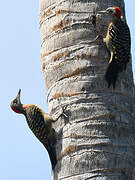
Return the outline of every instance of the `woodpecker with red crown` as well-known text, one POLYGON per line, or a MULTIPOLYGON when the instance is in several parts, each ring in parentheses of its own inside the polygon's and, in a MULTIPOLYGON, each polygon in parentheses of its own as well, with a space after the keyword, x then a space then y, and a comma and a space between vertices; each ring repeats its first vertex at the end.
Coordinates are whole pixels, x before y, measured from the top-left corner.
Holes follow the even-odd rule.
POLYGON ((26 118, 27 123, 29 127, 34 134, 38 139, 45 147, 48 152, 51 161, 52 167, 52 169, 54 169, 57 162, 56 153, 56 146, 55 148, 56 142, 56 133, 52 126, 52 123, 56 121, 60 116, 55 120, 49 115, 44 112, 40 107, 34 104, 29 104, 23 105, 21 102, 20 97, 21 89, 20 89, 16 97, 11 103, 11 109, 15 112, 21 114, 23 114, 26 118))
POLYGON ((115 86, 119 73, 126 70, 127 63, 130 61, 131 55, 131 41, 129 28, 126 22, 122 19, 120 7, 109 7, 104 11, 100 11, 101 13, 105 13, 110 15, 112 19, 111 20, 110 25, 109 23, 107 34, 103 41, 104 41, 110 53, 110 59, 107 67, 105 73, 105 80, 107 81, 108 85, 108 87, 113 86, 113 89, 115 89, 115 86))

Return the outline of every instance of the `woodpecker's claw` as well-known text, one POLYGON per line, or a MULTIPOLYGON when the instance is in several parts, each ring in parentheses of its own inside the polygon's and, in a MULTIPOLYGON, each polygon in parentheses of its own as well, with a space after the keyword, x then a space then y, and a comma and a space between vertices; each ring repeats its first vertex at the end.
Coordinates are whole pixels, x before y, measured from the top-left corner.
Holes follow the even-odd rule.
POLYGON ((97 35, 97 37, 92 41, 95 42, 103 42, 103 36, 101 35, 97 35))
POLYGON ((62 107, 62 112, 59 116, 58 118, 63 115, 63 116, 67 118, 68 117, 65 112, 65 108, 66 109, 68 105, 64 105, 66 106, 62 107))
POLYGON ((67 118, 68 117, 66 113, 64 112, 68 105, 66 105, 62 108, 62 112, 63 111, 61 115, 65 116, 67 118))
POLYGON ((99 43, 103 42, 103 36, 102 35, 98 35, 96 38, 90 41, 79 42, 81 43, 78 44, 88 44, 95 43, 99 43))
POLYGON ((53 122, 56 122, 62 115, 66 118, 68 118, 67 114, 64 112, 68 105, 66 105, 60 109, 62 109, 62 111, 59 116, 55 119, 53 119, 53 122))

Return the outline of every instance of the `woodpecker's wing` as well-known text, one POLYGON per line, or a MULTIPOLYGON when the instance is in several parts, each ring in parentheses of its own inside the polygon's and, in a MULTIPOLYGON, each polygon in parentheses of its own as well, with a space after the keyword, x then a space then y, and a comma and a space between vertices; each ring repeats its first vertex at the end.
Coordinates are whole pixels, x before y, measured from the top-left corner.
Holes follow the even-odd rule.
POLYGON ((114 25, 112 22, 112 26, 110 26, 109 32, 110 38, 112 45, 112 50, 114 54, 115 58, 114 58, 121 67, 121 71, 125 69, 126 67, 127 62, 129 62, 131 54, 130 55, 131 45, 130 31, 128 26, 123 20, 119 19, 114 25))
POLYGON ((29 126, 31 130, 38 139, 44 146, 46 149, 48 153, 52 164, 52 168, 54 168, 57 162, 56 157, 55 142, 56 144, 55 131, 51 126, 51 123, 46 123, 48 119, 46 119, 51 117, 45 113, 41 108, 36 105, 25 105, 23 106, 25 109, 25 116, 27 120, 28 126, 29 126))

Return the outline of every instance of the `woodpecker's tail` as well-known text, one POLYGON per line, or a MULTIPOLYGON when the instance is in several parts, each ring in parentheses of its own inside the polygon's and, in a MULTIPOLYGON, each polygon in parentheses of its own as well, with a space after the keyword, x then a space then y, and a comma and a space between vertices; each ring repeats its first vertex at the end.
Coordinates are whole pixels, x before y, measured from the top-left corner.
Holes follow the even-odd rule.
POLYGON ((54 145, 55 146, 50 145, 50 144, 49 140, 48 143, 44 144, 45 147, 49 155, 50 161, 51 161, 52 169, 53 171, 57 163, 56 150, 56 146, 54 145))
POLYGON ((112 83, 113 89, 115 89, 115 85, 118 77, 119 71, 120 73, 119 65, 114 58, 108 65, 105 72, 104 77, 105 75, 105 80, 106 80, 108 84, 108 89, 111 85, 112 83))
POLYGON ((48 150, 48 152, 50 159, 52 167, 52 169, 53 171, 57 163, 56 152, 55 146, 52 150, 52 147, 49 152, 48 150))
POLYGON ((57 163, 56 150, 56 133, 54 129, 52 127, 52 130, 48 137, 47 138, 47 143, 44 143, 44 145, 48 152, 50 159, 52 167, 52 169, 53 171, 57 163))

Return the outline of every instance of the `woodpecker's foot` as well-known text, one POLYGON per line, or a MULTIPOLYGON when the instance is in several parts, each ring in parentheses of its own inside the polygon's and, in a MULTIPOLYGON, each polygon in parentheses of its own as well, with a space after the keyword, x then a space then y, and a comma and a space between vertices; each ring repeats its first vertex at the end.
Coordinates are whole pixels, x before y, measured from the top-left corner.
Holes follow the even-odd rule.
POLYGON ((94 38, 93 42, 102 43, 103 43, 103 36, 101 35, 97 35, 95 39, 94 38))
POLYGON ((98 43, 103 43, 104 41, 103 40, 103 36, 101 35, 96 35, 98 36, 94 39, 90 41, 85 41, 78 43, 81 44, 85 44, 98 43))
POLYGON ((66 113, 65 114, 65 109, 66 109, 68 105, 64 105, 66 106, 62 107, 62 113, 59 117, 62 115, 66 118, 68 117, 66 113))
POLYGON ((62 111, 59 116, 55 119, 53 119, 53 122, 56 122, 61 116, 65 116, 63 117, 68 118, 67 114, 65 113, 65 109, 66 109, 68 105, 66 105, 61 108, 62 110, 62 111))

